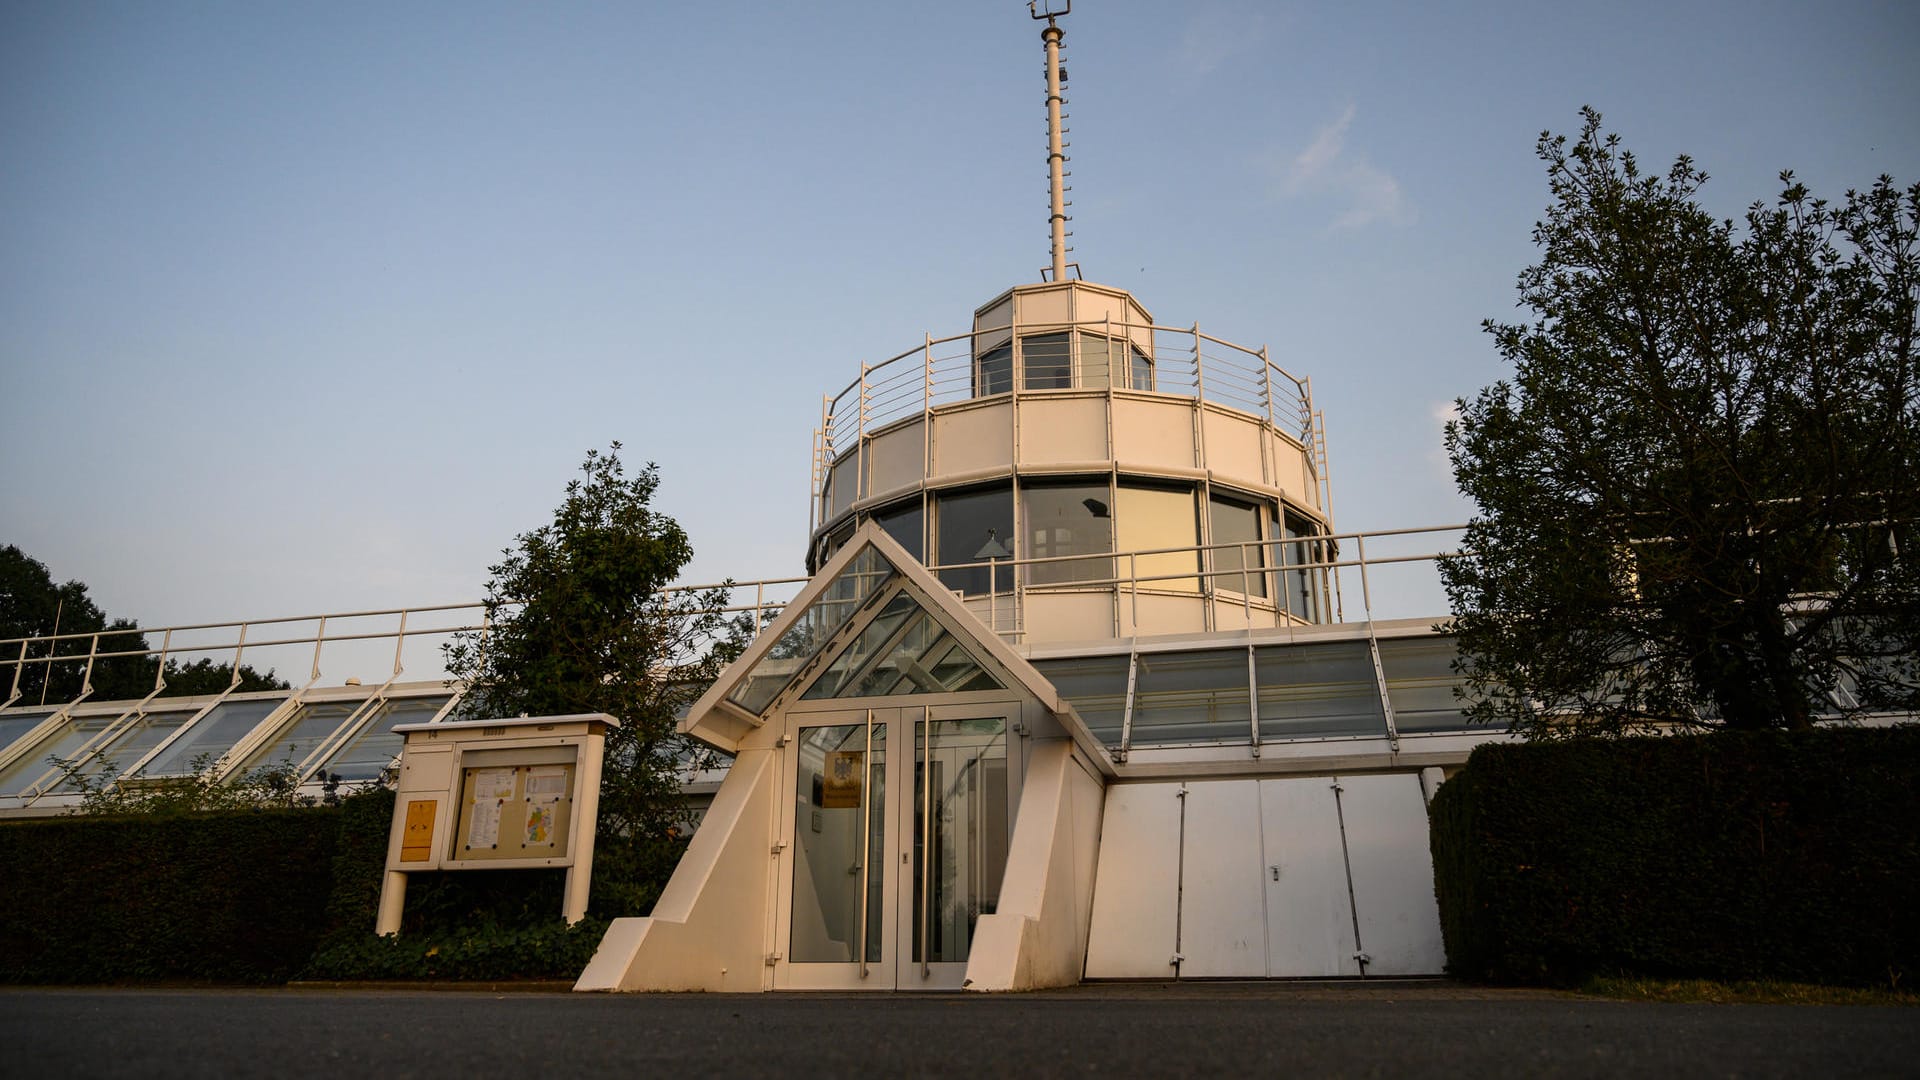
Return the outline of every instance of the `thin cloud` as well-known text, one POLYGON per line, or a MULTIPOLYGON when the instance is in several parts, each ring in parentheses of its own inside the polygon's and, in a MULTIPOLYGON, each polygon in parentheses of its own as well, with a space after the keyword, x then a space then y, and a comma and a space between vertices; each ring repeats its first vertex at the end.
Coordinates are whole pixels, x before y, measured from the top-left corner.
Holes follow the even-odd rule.
POLYGON ((1280 194, 1285 197, 1315 197, 1334 201, 1344 206, 1332 219, 1331 229, 1358 228, 1378 222, 1403 223, 1411 218, 1411 209, 1397 180, 1346 145, 1347 134, 1357 114, 1357 105, 1350 103, 1334 121, 1320 129, 1310 143, 1287 163, 1281 175, 1280 194))
POLYGON ((1177 65, 1193 75, 1208 75, 1237 55, 1254 51, 1265 38, 1270 21, 1266 14, 1236 10, 1222 5, 1210 5, 1197 12, 1184 29, 1175 58, 1177 65))

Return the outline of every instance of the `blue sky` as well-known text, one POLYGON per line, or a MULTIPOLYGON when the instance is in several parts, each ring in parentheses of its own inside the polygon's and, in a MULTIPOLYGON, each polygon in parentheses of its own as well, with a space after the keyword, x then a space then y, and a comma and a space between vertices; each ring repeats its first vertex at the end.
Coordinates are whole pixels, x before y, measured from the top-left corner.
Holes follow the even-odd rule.
MULTIPOLYGON (((809 442, 821 400, 869 363, 966 326, 974 305, 1032 279, 1047 259, 1041 47, 1023 2, 891 4, 495 4, 7 3, 0 17, 0 536, 90 587, 105 609, 149 625, 474 599, 499 548, 546 519, 587 448, 623 440, 629 461, 661 464, 660 502, 693 536, 699 580, 797 574, 805 544, 809 442)), ((1373 529, 1464 520, 1438 445, 1444 406, 1504 373, 1479 320, 1508 317, 1547 189, 1532 147, 1541 130, 1572 131, 1588 103, 1651 165, 1688 152, 1713 176, 1705 197, 1726 215, 1776 193, 1783 167, 1833 198, 1884 173, 1920 180, 1920 4, 1308 4, 1080 2, 1067 28, 1076 259, 1089 279, 1133 290, 1159 319, 1258 347, 1312 380, 1328 421, 1338 528, 1373 529)))

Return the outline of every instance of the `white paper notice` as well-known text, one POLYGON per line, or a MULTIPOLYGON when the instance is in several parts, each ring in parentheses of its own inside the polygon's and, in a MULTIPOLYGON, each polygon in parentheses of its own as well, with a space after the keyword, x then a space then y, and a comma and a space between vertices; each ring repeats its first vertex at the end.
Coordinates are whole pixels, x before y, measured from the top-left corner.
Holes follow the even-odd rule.
POLYGON ((511 768, 475 769, 475 799, 506 799, 512 797, 513 791, 515 770, 511 768))
POLYGON ((502 804, 494 798, 477 799, 472 809, 466 845, 470 848, 492 848, 497 845, 502 804))
POLYGON ((473 849, 497 847, 502 802, 512 796, 516 771, 512 768, 474 769, 473 776, 474 801, 465 846, 473 849))
POLYGON ((566 793, 566 766, 537 766, 529 768, 525 790, 527 798, 531 801, 556 800, 566 793))

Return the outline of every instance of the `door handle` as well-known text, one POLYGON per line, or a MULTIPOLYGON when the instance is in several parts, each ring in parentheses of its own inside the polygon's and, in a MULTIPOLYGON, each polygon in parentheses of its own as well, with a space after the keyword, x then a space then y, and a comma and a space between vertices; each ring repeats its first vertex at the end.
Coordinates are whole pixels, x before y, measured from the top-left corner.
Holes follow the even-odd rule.
POLYGON ((1279 864, 1272 864, 1269 868, 1271 876, 1271 880, 1276 882, 1280 880, 1281 868, 1279 864))

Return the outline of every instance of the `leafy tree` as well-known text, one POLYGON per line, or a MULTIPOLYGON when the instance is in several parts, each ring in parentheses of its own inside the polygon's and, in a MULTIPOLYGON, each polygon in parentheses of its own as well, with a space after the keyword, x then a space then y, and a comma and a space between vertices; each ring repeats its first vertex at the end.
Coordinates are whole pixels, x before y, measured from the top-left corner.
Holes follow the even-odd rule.
MULTIPOLYGON (((47 567, 13 544, 0 549, 0 641, 15 639, 0 648, 0 702, 13 690, 14 667, 19 667, 19 704, 64 703, 78 697, 84 685, 91 683, 93 700, 109 701, 144 698, 154 690, 160 660, 154 655, 113 656, 97 660, 89 676, 85 657, 95 648, 91 636, 27 644, 26 659, 69 656, 77 659, 21 664, 20 638, 99 633, 98 654, 127 652, 144 653, 150 645, 129 619, 109 619, 88 594, 87 585, 76 580, 56 585, 47 567)), ((190 663, 170 659, 165 663, 165 697, 220 693, 233 681, 233 667, 204 658, 190 663)), ((287 682, 242 664, 238 690, 287 689, 287 682)))
POLYGON ((1546 165, 1553 201, 1533 234, 1541 259, 1519 275, 1520 302, 1532 321, 1483 324, 1515 373, 1462 403, 1445 436, 1458 485, 1480 507, 1465 536, 1466 556, 1443 565, 1473 715, 1538 737, 1632 731, 1663 723, 1802 729, 1823 713, 1920 708, 1920 367, 1915 356, 1920 184, 1901 191, 1888 176, 1830 206, 1784 172, 1777 202, 1751 204, 1741 225, 1714 218, 1697 200, 1706 175, 1683 156, 1663 175, 1646 173, 1589 108, 1578 141, 1543 133, 1536 150, 1546 165))
POLYGON ((726 589, 664 594, 693 554, 687 536, 674 520, 650 507, 660 479, 653 464, 627 477, 615 441, 608 452, 590 451, 549 524, 519 536, 491 571, 484 604, 489 630, 461 636, 446 650, 448 672, 469 686, 461 707, 463 715, 478 718, 606 712, 623 723, 608 734, 599 806, 595 893, 606 896, 601 879, 634 881, 633 893, 607 901, 619 915, 650 903, 645 864, 657 871, 687 813, 678 773, 702 755, 676 729, 678 714, 712 682, 725 662, 738 654, 741 626, 724 615, 726 589))

